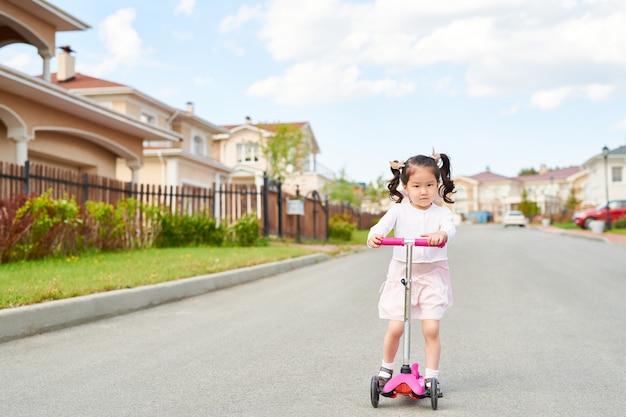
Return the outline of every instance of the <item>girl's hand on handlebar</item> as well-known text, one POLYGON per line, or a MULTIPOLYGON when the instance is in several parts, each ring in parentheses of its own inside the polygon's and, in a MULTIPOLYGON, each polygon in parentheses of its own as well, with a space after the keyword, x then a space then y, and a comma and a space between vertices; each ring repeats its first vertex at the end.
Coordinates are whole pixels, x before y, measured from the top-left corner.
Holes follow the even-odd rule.
POLYGON ((438 231, 438 232, 422 234, 421 237, 427 238, 429 246, 438 246, 442 244, 447 242, 448 237, 446 232, 444 231, 438 231))
POLYGON ((382 238, 383 240, 384 236, 379 234, 372 234, 374 235, 370 236, 367 242, 367 246, 371 248, 377 248, 381 246, 382 238))

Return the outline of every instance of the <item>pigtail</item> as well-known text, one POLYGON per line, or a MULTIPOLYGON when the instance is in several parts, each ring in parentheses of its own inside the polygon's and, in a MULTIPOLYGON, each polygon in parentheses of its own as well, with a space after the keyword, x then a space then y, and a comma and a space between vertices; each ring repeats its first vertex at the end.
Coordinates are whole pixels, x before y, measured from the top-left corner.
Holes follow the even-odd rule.
POLYGON ((439 187, 439 193, 440 195, 446 203, 455 203, 448 195, 454 193, 455 185, 451 178, 451 166, 449 157, 445 154, 440 154, 440 160, 442 161, 442 165, 439 170, 441 175, 441 183, 439 187))
POLYGON ((389 182, 387 186, 389 193, 389 198, 397 203, 401 203, 404 197, 403 194, 398 191, 398 188, 400 184, 401 168, 396 168, 393 166, 399 166, 398 161, 392 161, 397 164, 392 164, 391 169, 392 175, 393 173, 393 178, 389 182))

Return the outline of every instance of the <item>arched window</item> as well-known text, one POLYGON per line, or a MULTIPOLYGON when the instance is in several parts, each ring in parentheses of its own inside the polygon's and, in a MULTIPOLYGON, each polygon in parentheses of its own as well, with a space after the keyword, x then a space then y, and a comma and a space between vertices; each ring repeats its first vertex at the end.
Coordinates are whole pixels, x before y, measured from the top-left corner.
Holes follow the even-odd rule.
POLYGON ((192 153, 195 155, 202 156, 206 156, 205 147, 205 143, 204 138, 198 135, 197 135, 193 137, 192 148, 192 153))

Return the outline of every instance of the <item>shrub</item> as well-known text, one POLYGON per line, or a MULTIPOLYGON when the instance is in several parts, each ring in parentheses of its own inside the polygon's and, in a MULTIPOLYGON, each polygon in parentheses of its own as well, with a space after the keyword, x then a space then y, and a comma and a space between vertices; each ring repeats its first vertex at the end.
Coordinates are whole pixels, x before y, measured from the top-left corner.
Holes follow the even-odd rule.
POLYGON ((352 241, 352 234, 356 229, 356 224, 350 222, 350 216, 346 214, 341 216, 337 215, 332 216, 329 222, 329 237, 337 239, 344 241, 352 241))
POLYGON ((178 215, 167 212, 159 214, 159 231, 153 244, 157 247, 173 247, 196 246, 206 245, 213 246, 222 246, 226 235, 226 230, 222 227, 217 225, 216 220, 207 216, 193 215, 178 215))
POLYGON ((626 216, 624 217, 622 217, 614 221, 612 225, 613 228, 622 229, 626 229, 626 216))
POLYGON ((26 235, 36 220, 32 215, 24 215, 17 219, 17 211, 26 203, 27 199, 26 195, 22 194, 8 200, 0 200, 0 263, 5 263, 19 256, 15 249, 15 245, 26 235))
POLYGON ((230 228, 230 238, 232 243, 237 246, 241 246, 245 247, 254 246, 259 243, 261 235, 261 224, 255 213, 251 213, 242 217, 233 224, 230 228))
POLYGON ((69 199, 65 198, 56 200, 51 198, 51 189, 39 196, 28 198, 20 208, 16 211, 14 221, 19 223, 25 218, 33 218, 34 220, 29 229, 13 246, 12 253, 9 260, 32 260, 54 255, 63 255, 74 253, 78 250, 79 239, 77 233, 77 227, 80 222, 79 214, 80 210, 73 197, 69 199))

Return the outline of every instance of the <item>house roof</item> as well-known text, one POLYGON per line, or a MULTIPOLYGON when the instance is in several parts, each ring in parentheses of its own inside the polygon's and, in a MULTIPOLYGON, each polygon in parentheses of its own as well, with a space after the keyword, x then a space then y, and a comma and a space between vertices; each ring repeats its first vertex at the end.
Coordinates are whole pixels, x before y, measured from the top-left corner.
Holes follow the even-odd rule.
POLYGON ((75 77, 65 81, 61 82, 57 81, 57 73, 53 73, 51 76, 51 83, 56 84, 68 89, 95 88, 120 87, 128 87, 125 85, 121 84, 97 78, 92 77, 79 73, 75 73, 75 77))
POLYGON ((622 146, 612 150, 609 150, 609 155, 626 155, 626 145, 625 145, 623 146, 622 146))
POLYGON ((515 177, 508 177, 496 174, 488 170, 468 177, 469 178, 480 182, 499 181, 515 181, 526 182, 537 181, 560 180, 566 179, 573 175, 580 173, 585 169, 581 166, 573 166, 565 168, 552 170, 538 174, 528 175, 522 175, 515 177))
POLYGON ((565 168, 552 170, 543 173, 530 175, 523 175, 516 177, 516 179, 525 182, 534 181, 557 180, 562 180, 566 179, 572 175, 577 174, 584 169, 580 166, 573 166, 565 168))
POLYGON ((496 174, 488 170, 483 172, 467 177, 476 180, 480 182, 487 181, 509 180, 513 179, 512 178, 496 174))
POLYGON ((223 125, 222 127, 229 130, 232 133, 245 129, 249 129, 261 133, 265 136, 272 136, 273 133, 277 133, 281 127, 286 127, 290 130, 302 131, 306 129, 310 132, 310 138, 312 142, 313 152, 316 154, 320 152, 319 146, 316 139, 309 122, 290 122, 268 123, 263 123, 255 124, 251 123, 250 119, 246 117, 246 122, 242 124, 232 125, 223 125))
POLYGON ((80 73, 75 73, 74 77, 68 80, 59 82, 57 79, 57 72, 51 75, 51 83, 72 91, 79 90, 89 91, 89 93, 93 94, 100 89, 109 93, 114 92, 118 94, 134 94, 168 110, 173 112, 178 111, 177 116, 194 119, 207 126, 218 133, 227 134, 227 130, 195 115, 182 110, 179 110, 171 106, 141 92, 132 87, 115 82, 88 76, 80 73))

